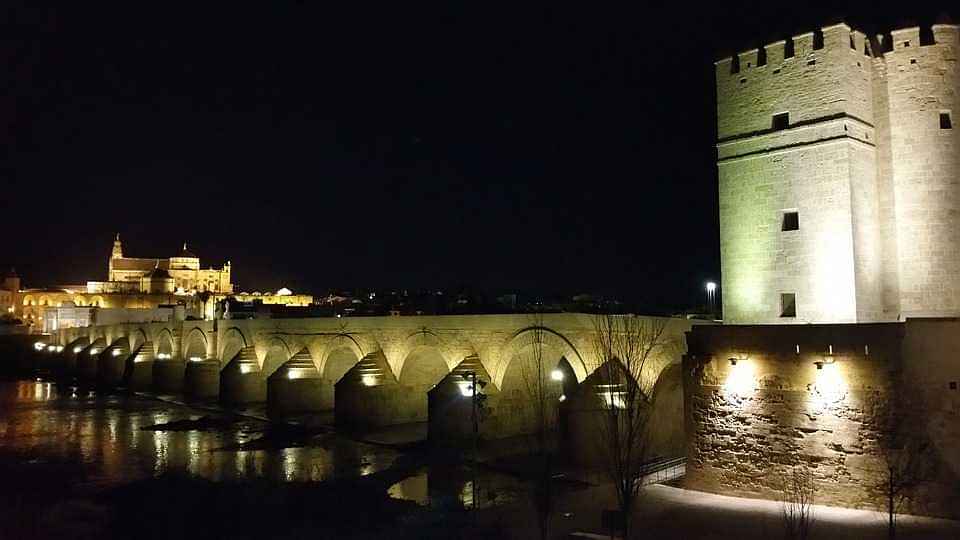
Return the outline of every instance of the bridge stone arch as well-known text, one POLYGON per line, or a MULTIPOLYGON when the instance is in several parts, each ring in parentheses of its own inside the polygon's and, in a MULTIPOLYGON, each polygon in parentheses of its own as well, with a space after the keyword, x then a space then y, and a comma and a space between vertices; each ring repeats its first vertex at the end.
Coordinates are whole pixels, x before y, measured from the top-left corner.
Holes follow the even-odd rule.
POLYGON ((183 341, 183 354, 184 360, 190 361, 191 360, 197 361, 206 359, 208 355, 208 340, 206 335, 202 329, 196 327, 191 329, 183 341))
POLYGON ((260 369, 264 377, 268 377, 281 366, 289 360, 294 354, 287 341, 280 336, 272 336, 266 343, 265 351, 260 362, 260 369))
POLYGON ((508 370, 516 371, 515 367, 510 369, 515 360, 520 355, 531 350, 539 341, 543 348, 544 360, 551 370, 561 358, 565 359, 576 376, 578 382, 582 382, 590 371, 584 358, 570 340, 560 332, 544 326, 531 326, 517 330, 501 349, 498 362, 492 371, 493 381, 498 388, 503 388, 508 370))
POLYGON ((398 381, 402 384, 414 386, 418 391, 422 388, 424 392, 435 385, 455 367, 461 359, 456 359, 448 343, 430 330, 423 329, 407 336, 401 349, 403 355, 398 368, 398 381))
POLYGON ((167 328, 163 327, 156 333, 156 337, 154 341, 158 358, 161 353, 165 355, 175 356, 175 343, 172 332, 167 328))
POLYGON ((238 327, 230 327, 223 331, 220 354, 218 355, 221 367, 225 366, 243 349, 252 345, 252 344, 238 327))
POLYGON ((130 340, 129 345, 131 351, 135 351, 139 346, 148 341, 147 332, 141 327, 135 327, 129 334, 129 338, 130 340))
POLYGON ((358 339, 347 333, 343 333, 318 339, 306 345, 311 354, 323 379, 334 385, 345 373, 365 356, 364 348, 358 339))

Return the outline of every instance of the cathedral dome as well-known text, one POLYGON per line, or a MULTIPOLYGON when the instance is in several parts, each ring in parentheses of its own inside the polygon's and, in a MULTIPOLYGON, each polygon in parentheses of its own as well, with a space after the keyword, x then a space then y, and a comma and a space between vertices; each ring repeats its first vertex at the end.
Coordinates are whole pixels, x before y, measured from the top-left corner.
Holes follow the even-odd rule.
POLYGON ((187 245, 185 242, 182 249, 176 256, 176 258, 183 258, 198 259, 198 256, 187 249, 187 245))

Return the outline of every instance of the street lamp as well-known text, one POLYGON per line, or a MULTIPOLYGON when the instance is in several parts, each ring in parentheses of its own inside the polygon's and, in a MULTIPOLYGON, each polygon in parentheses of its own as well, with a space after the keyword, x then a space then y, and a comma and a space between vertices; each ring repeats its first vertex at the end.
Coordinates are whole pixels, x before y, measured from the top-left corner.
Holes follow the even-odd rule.
POLYGON ((473 510, 477 510, 479 505, 479 499, 477 478, 478 464, 478 443, 479 421, 478 409, 480 400, 482 399, 479 390, 487 384, 483 380, 478 380, 476 371, 469 371, 461 374, 462 378, 471 383, 467 389, 462 388, 461 393, 465 396, 471 397, 471 416, 473 431, 473 480, 472 482, 473 510), (468 388, 470 390, 470 394, 465 393, 468 388))
POLYGON ((715 312, 716 292, 717 288, 717 284, 712 281, 708 281, 705 285, 705 290, 706 290, 708 309, 712 317, 715 312))

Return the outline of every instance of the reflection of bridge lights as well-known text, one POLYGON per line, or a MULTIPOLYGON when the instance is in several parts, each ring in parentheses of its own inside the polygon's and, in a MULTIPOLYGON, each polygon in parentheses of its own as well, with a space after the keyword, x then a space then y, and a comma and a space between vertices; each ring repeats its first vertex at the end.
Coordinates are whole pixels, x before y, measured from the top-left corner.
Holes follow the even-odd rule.
POLYGON ((555 369, 551 371, 551 379, 554 381, 563 381, 564 379, 564 372, 559 369, 555 369))
POLYGON ((742 362, 742 361, 730 367, 723 388, 724 392, 731 395, 743 397, 753 392, 755 386, 754 373, 754 362, 742 362))
POLYGON ((370 374, 366 374, 361 377, 361 383, 366 386, 377 386, 377 375, 370 374))

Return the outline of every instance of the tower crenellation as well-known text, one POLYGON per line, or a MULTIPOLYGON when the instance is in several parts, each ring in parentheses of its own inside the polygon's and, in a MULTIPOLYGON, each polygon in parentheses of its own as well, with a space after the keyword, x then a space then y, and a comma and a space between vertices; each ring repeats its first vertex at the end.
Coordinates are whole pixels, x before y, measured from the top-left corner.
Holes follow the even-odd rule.
POLYGON ((855 322, 897 319, 909 314, 960 314, 960 206, 958 129, 954 129, 960 80, 957 66, 958 26, 905 27, 874 39, 840 22, 716 61, 720 216, 725 318, 735 322, 855 322))

